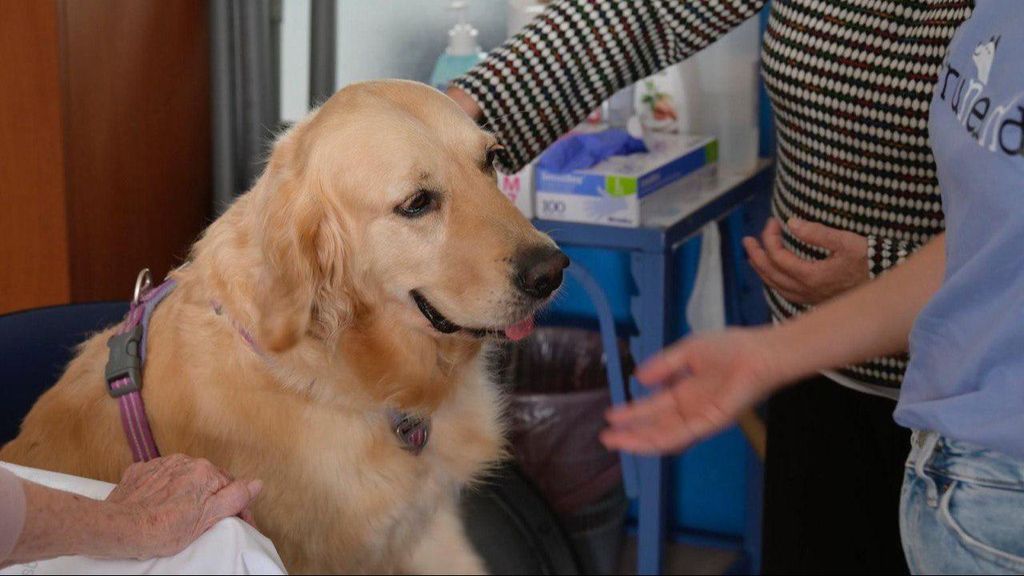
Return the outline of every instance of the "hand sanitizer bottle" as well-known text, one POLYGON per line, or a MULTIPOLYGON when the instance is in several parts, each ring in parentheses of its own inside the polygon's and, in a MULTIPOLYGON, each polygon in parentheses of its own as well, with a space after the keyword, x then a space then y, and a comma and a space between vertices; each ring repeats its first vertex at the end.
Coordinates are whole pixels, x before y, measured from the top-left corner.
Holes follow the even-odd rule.
POLYGON ((449 8, 458 13, 458 22, 449 32, 449 42, 446 51, 439 57, 435 66, 429 83, 436 88, 443 91, 447 88, 450 81, 467 72, 485 57, 477 41, 478 31, 466 21, 465 11, 469 2, 463 1, 452 1, 449 8))

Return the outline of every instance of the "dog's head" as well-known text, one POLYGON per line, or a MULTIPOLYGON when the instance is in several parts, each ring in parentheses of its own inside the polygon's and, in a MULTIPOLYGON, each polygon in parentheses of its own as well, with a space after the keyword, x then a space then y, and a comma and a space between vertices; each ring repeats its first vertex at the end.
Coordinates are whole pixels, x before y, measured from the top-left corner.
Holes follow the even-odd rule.
POLYGON ((568 260, 549 238, 536 230, 498 190, 493 163, 498 147, 493 136, 479 129, 449 98, 427 86, 402 80, 357 84, 341 90, 312 115, 279 140, 257 188, 256 208, 261 217, 256 233, 263 256, 255 314, 257 338, 266 349, 277 352, 289 349, 306 336, 327 338, 366 315, 439 338, 523 337, 532 326, 533 314, 559 286, 568 260))

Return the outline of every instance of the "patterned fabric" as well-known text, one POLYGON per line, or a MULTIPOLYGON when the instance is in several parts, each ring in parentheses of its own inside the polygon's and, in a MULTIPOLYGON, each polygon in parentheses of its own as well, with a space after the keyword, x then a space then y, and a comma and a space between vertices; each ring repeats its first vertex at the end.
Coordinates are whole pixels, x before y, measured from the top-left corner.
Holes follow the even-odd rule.
POLYGON ((758 12, 766 0, 708 0, 684 2, 679 0, 563 0, 553 3, 519 34, 494 51, 467 75, 452 82, 473 96, 484 111, 486 120, 507 149, 507 157, 498 159, 507 171, 514 171, 538 155, 551 143, 577 124, 618 89, 688 57, 758 12))
POLYGON ((875 278, 887 269, 903 262, 911 254, 911 243, 909 242, 880 237, 876 235, 868 235, 868 250, 869 272, 871 278, 875 278))
MULTIPOLYGON (((933 159, 927 143, 928 105, 935 76, 955 29, 970 15, 972 0, 773 0, 762 52, 762 71, 775 114, 778 150, 773 212, 784 222, 793 216, 867 236, 872 277, 899 263, 944 227, 933 159)), ((506 170, 517 170, 620 88, 690 56, 759 11, 766 0, 561 0, 548 7, 542 15, 455 84, 471 95, 482 108, 486 122, 509 152, 501 161, 506 170)), ((841 374, 867 386, 899 387, 906 358, 886 358, 843 370, 841 374)), ((787 318, 807 310, 769 289, 768 303, 776 319, 787 318)), ((785 243, 803 258, 818 259, 827 256, 822 250, 802 244, 786 232, 785 243)))

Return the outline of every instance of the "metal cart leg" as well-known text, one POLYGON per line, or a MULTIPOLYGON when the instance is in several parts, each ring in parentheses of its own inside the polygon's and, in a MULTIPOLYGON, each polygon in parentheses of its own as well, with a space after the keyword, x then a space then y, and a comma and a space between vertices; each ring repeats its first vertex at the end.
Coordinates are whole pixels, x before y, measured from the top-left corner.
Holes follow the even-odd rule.
MULTIPOLYGON (((643 362, 664 348, 669 342, 671 330, 668 314, 671 291, 671 279, 668 273, 671 254, 638 252, 631 255, 631 268, 637 291, 632 303, 632 313, 639 330, 639 336, 631 340, 631 349, 636 362, 643 362)), ((659 574, 662 568, 664 545, 667 526, 667 479, 665 458, 659 457, 638 458, 639 477, 638 544, 638 574, 659 574)), ((634 397, 642 397, 651 393, 636 382, 632 380, 632 392, 634 397)))

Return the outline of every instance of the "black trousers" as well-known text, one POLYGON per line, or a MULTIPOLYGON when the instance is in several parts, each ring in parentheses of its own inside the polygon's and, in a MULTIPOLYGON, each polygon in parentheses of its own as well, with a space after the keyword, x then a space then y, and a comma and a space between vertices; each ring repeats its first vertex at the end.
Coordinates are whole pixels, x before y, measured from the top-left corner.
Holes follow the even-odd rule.
POLYGON ((820 376, 781 392, 769 401, 767 415, 768 448, 765 475, 763 570, 764 574, 843 573, 874 574, 904 574, 908 572, 901 546, 898 521, 898 505, 905 461, 910 449, 910 433, 893 422, 894 401, 850 390, 820 376))

